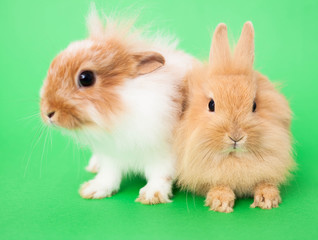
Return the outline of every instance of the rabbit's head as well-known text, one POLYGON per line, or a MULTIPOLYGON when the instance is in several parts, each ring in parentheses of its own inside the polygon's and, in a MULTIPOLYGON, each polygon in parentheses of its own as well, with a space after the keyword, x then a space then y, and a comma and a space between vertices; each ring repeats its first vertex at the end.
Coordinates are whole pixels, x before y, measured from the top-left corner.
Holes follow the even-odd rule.
POLYGON ((118 87, 130 80, 140 75, 147 74, 159 68, 164 65, 165 61, 164 57, 160 53, 149 51, 142 51, 133 48, 129 36, 129 32, 125 31, 114 23, 110 23, 105 29, 95 13, 89 19, 89 27, 90 35, 88 39, 72 43, 53 60, 50 66, 41 91, 41 115, 45 123, 68 129, 77 129, 89 125, 96 125, 109 129, 119 114, 126 110, 118 92, 118 87))

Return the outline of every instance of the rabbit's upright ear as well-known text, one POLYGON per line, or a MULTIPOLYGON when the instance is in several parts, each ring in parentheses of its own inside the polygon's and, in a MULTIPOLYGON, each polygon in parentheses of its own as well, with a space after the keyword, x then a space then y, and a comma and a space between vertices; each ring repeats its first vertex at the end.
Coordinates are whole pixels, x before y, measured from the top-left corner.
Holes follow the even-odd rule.
POLYGON ((245 70, 249 70, 252 69, 254 60, 254 30, 253 26, 251 22, 246 22, 243 27, 241 35, 236 47, 234 51, 234 61, 236 66, 242 70, 247 69, 245 70))
POLYGON ((136 71, 137 75, 142 75, 150 73, 161 67, 165 64, 165 60, 163 56, 160 53, 149 51, 145 52, 142 52, 134 54, 133 56, 136 62, 136 71))
POLYGON ((89 34, 89 38, 92 39, 99 39, 103 38, 104 33, 104 29, 103 24, 99 16, 94 3, 91 3, 90 10, 87 19, 87 26, 89 34))
POLYGON ((214 33, 211 46, 210 53, 209 63, 212 68, 220 70, 226 67, 228 67, 231 61, 231 53, 228 38, 226 25, 224 23, 220 23, 217 27, 214 33))

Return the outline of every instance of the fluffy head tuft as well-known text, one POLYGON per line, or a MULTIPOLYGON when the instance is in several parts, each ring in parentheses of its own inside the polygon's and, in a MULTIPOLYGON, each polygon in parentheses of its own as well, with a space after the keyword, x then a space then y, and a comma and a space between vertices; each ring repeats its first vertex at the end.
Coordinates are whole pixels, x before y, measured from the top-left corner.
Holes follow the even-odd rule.
POLYGON ((51 64, 45 81, 41 91, 41 114, 44 121, 50 124, 69 129, 77 129, 89 125, 97 125, 103 128, 109 129, 113 124, 113 120, 125 109, 117 90, 121 86, 126 82, 141 75, 149 74, 165 65, 165 59, 160 52, 162 48, 169 49, 169 44, 158 44, 159 41, 145 39, 140 32, 133 30, 133 21, 124 21, 120 22, 110 18, 106 18, 105 28, 103 22, 99 17, 94 5, 92 5, 90 13, 87 19, 87 23, 89 31, 89 35, 88 39, 72 43, 53 60, 51 64), (82 87, 79 81, 80 75, 86 71, 91 71, 95 80, 92 86, 82 87))

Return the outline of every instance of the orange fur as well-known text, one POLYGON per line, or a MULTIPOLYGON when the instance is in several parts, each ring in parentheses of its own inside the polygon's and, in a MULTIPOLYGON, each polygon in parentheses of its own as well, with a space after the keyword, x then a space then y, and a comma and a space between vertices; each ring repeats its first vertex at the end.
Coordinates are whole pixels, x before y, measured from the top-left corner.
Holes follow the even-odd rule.
POLYGON ((251 206, 252 208, 259 207, 265 209, 271 209, 272 207, 277 208, 279 203, 281 202, 281 198, 278 190, 277 187, 271 184, 266 183, 262 183, 258 185, 257 185, 255 189, 254 200, 253 204, 251 206))
POLYGON ((170 202, 172 195, 172 183, 175 176, 175 165, 176 159, 172 151, 171 142, 173 131, 178 122, 181 111, 182 97, 180 89, 187 71, 192 67, 193 57, 177 49, 177 41, 166 35, 145 36, 145 32, 135 30, 130 21, 113 20, 107 17, 105 23, 104 19, 100 19, 93 5, 87 22, 90 35, 87 39, 72 43, 53 60, 40 93, 41 99, 41 114, 44 121, 49 125, 57 126, 73 137, 80 145, 89 147, 93 153, 86 170, 97 173, 96 177, 81 186, 80 195, 84 198, 100 198, 109 197, 120 189, 120 183, 123 176, 130 173, 142 174, 147 179, 147 183, 139 192, 139 201, 145 204, 154 204, 170 202))
POLYGON ((217 187, 212 187, 207 194, 205 205, 210 207, 211 210, 215 211, 224 212, 228 213, 233 211, 234 202, 235 198, 235 195, 232 189, 228 187, 222 186, 215 186, 217 187))
POLYGON ((232 56, 227 39, 227 30, 225 24, 220 24, 214 34, 211 48, 210 61, 206 66, 198 65, 189 75, 187 80, 188 86, 188 98, 186 108, 176 133, 175 145, 178 156, 178 184, 183 188, 189 189, 201 195, 206 195, 210 189, 220 186, 224 186, 234 191, 237 196, 251 196, 259 184, 267 183, 276 186, 284 182, 294 164, 291 154, 291 137, 290 130, 291 112, 285 97, 277 91, 272 83, 264 76, 253 70, 254 48, 254 32, 252 24, 248 22, 244 26, 240 39, 232 56), (233 149, 233 141, 228 137, 237 138, 243 137, 238 149, 233 149), (212 97, 215 103, 215 112, 210 112, 207 105, 212 97), (254 99, 257 105, 256 113, 252 111, 254 99))
POLYGON ((122 112, 124 108, 119 96, 114 89, 123 84, 126 79, 149 73, 164 65, 165 60, 161 54, 149 51, 141 52, 137 50, 139 44, 145 44, 145 42, 139 43, 135 43, 129 42, 129 33, 120 31, 121 27, 115 31, 114 26, 110 25, 106 29, 105 35, 96 35, 96 32, 91 33, 90 39, 75 43, 82 46, 77 48, 71 45, 65 50, 60 53, 51 63, 43 88, 43 92, 41 98, 41 114, 44 121, 48 121, 47 114, 54 111, 53 123, 58 126, 69 129, 75 129, 92 124, 93 122, 89 115, 90 115, 83 106, 93 105, 105 119, 103 119, 104 124, 103 128, 110 128, 112 124, 112 118, 122 112), (91 87, 79 89, 77 82, 78 75, 85 70, 93 71, 96 77, 96 83, 91 87), (121 34, 126 34, 123 36, 118 36, 121 34), (110 32, 110 27, 113 32, 110 32))

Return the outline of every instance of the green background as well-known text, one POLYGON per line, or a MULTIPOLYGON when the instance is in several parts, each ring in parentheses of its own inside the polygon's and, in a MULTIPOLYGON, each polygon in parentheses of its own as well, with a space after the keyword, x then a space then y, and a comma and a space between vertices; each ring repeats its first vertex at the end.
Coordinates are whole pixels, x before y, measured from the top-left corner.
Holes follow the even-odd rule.
POLYGON ((88 11, 89 1, 70 0, 34 1, 0 0, 0 7, 0 105, 0 239, 199 239, 203 238, 218 239, 318 239, 318 202, 317 139, 318 135, 316 94, 318 85, 317 76, 318 1, 279 1, 275 0, 259 1, 184 1, 156 1, 144 0, 136 2, 131 1, 101 0, 96 2, 97 8, 110 12, 123 11, 128 14, 134 9, 139 9, 140 16, 137 25, 153 24, 153 30, 161 29, 174 34, 180 38, 180 48, 202 59, 207 59, 212 31, 219 22, 226 22, 233 40, 237 39, 244 21, 253 21, 256 33, 256 57, 255 68, 276 81, 284 83, 283 91, 290 101, 294 116, 292 129, 295 139, 296 158, 299 168, 290 184, 281 188, 283 202, 278 209, 266 210, 248 208, 253 199, 242 199, 237 201, 233 213, 229 214, 210 212, 203 204, 204 198, 176 190, 172 204, 145 206, 134 202, 139 190, 145 183, 143 179, 134 177, 124 180, 120 192, 111 198, 99 200, 83 200, 78 193, 79 185, 94 175, 83 171, 90 155, 88 150, 80 149, 67 137, 55 131, 44 130, 40 137, 41 121, 38 115, 39 90, 51 60, 72 41, 86 38, 85 17, 88 11))

